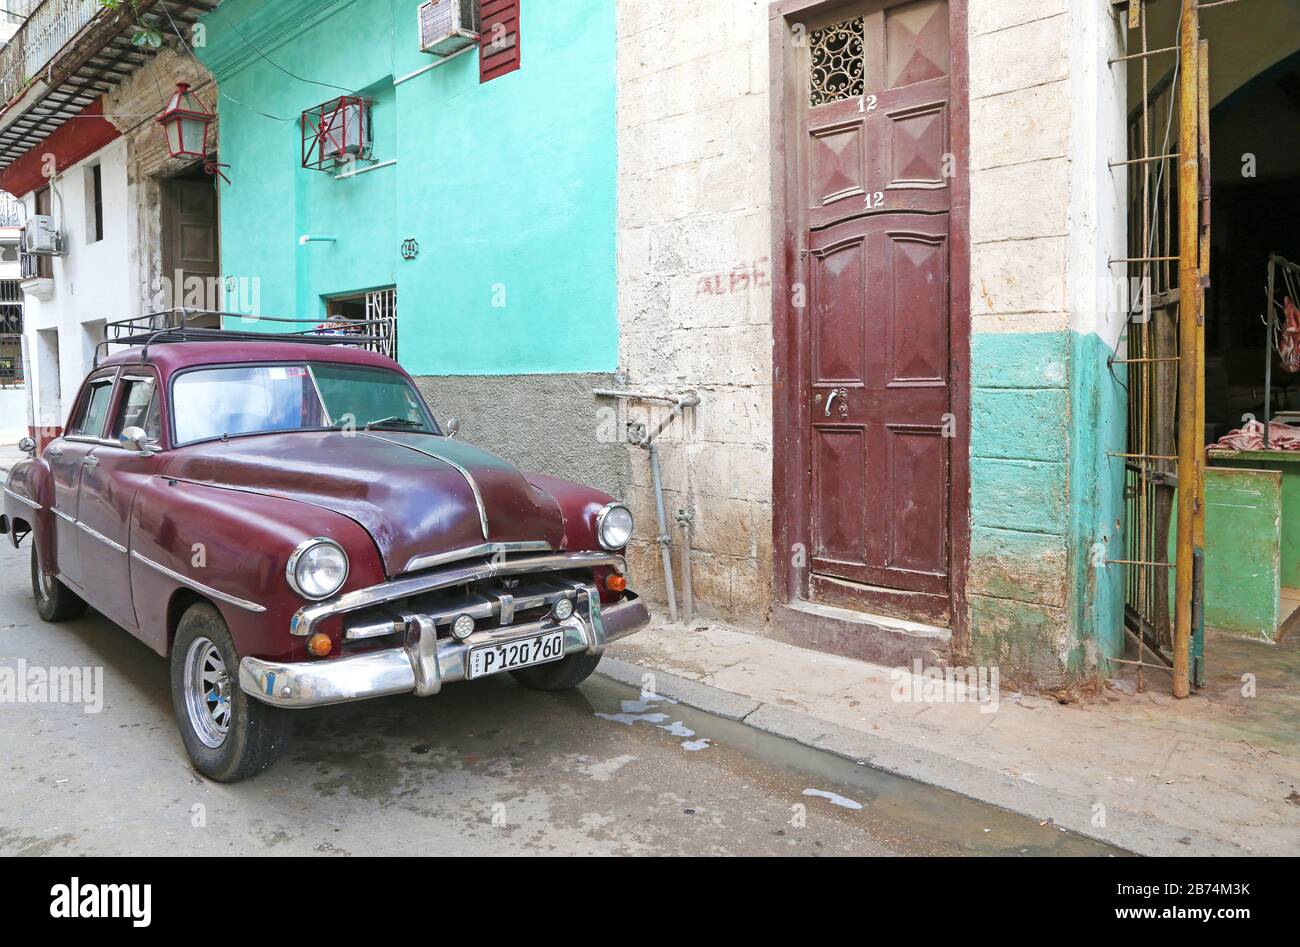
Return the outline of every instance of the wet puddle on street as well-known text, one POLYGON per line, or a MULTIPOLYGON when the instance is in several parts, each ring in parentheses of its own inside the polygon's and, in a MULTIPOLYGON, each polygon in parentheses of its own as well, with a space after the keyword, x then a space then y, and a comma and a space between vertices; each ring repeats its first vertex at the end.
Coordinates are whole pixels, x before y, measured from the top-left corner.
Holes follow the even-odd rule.
MULTIPOLYGON (((613 726, 624 727, 647 739, 675 742, 694 764, 713 766, 773 793, 785 794, 822 815, 841 819, 896 852, 914 854, 992 856, 1126 856, 1130 853, 1038 821, 772 734, 688 706, 656 694, 639 694, 634 688, 597 676, 581 686, 586 697, 597 709, 594 716, 613 726)), ((799 816, 792 802, 793 819, 799 816)))

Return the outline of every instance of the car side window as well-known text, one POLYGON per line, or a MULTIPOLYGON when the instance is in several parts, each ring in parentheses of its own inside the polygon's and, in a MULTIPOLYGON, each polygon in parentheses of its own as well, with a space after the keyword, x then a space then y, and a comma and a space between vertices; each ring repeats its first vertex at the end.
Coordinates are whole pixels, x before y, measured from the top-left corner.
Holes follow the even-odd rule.
POLYGON ((151 378, 128 378, 123 381, 123 393, 117 417, 111 431, 111 438, 118 439, 127 427, 139 427, 145 430, 149 443, 158 442, 161 437, 160 417, 157 402, 155 381, 151 378))
POLYGON ((87 397, 82 404, 78 417, 71 426, 69 434, 78 436, 99 437, 102 433, 112 395, 113 379, 107 378, 91 384, 87 397))

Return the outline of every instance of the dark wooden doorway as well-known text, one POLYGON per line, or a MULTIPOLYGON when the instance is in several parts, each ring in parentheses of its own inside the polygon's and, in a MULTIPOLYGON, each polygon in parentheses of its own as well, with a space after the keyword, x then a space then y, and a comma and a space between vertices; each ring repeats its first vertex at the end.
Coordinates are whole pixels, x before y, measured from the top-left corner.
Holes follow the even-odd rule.
POLYGON ((777 338, 777 440, 790 446, 784 475, 778 470, 778 530, 795 550, 788 568, 778 569, 779 594, 939 625, 951 624, 965 567, 968 502, 967 370, 969 359, 969 315, 966 243, 964 12, 951 0, 859 0, 829 4, 789 4, 774 34, 783 33, 779 75, 782 237, 776 303, 777 338))
MULTIPOLYGON (((200 165, 190 171, 161 182, 162 207, 161 211, 163 275, 173 284, 173 298, 167 308, 192 305, 196 279, 202 281, 204 287, 213 287, 220 272, 217 199, 214 178, 204 173, 200 165)), ((220 299, 207 299, 213 291, 204 288, 204 304, 193 308, 221 310, 220 299)))

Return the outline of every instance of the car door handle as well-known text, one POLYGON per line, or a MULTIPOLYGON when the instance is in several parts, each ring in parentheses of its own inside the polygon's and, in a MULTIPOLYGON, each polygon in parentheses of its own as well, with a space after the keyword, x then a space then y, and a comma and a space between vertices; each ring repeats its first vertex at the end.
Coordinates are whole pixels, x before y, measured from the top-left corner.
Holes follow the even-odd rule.
POLYGON ((97 466, 99 462, 96 457, 90 456, 83 461, 83 466, 90 468, 93 468, 97 466))

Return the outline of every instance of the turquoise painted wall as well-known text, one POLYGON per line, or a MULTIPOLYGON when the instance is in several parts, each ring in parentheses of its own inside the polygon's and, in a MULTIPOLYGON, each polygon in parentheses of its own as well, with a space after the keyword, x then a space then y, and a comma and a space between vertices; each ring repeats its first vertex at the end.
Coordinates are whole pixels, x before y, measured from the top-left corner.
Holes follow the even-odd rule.
POLYGON ((613 371, 617 360, 615 261, 616 162, 614 5, 604 0, 574 0, 521 10, 521 70, 480 85, 476 51, 402 82, 403 77, 435 61, 418 50, 417 0, 228 0, 204 19, 207 45, 198 52, 219 82, 220 155, 232 183, 220 185, 223 274, 261 280, 257 310, 249 294, 226 301, 232 311, 316 318, 325 314, 325 297, 393 285, 398 288, 399 358, 413 375, 502 374, 613 371), (398 162, 343 180, 301 168, 300 113, 352 89, 374 98, 375 160, 398 162), (418 257, 404 261, 399 250, 407 237, 419 241, 418 257), (337 236, 338 242, 298 245, 303 234, 337 236), (239 33, 255 40, 261 55, 239 33))
POLYGON ((972 339, 972 540, 969 588, 973 653, 982 660, 1001 662, 1008 674, 1042 682, 1064 680, 1118 654, 1122 646, 1123 575, 1118 567, 1105 565, 1105 559, 1122 558, 1123 461, 1110 455, 1124 451, 1126 393, 1106 369, 1110 350, 1098 335, 1063 331, 1035 333, 976 333, 972 339))

